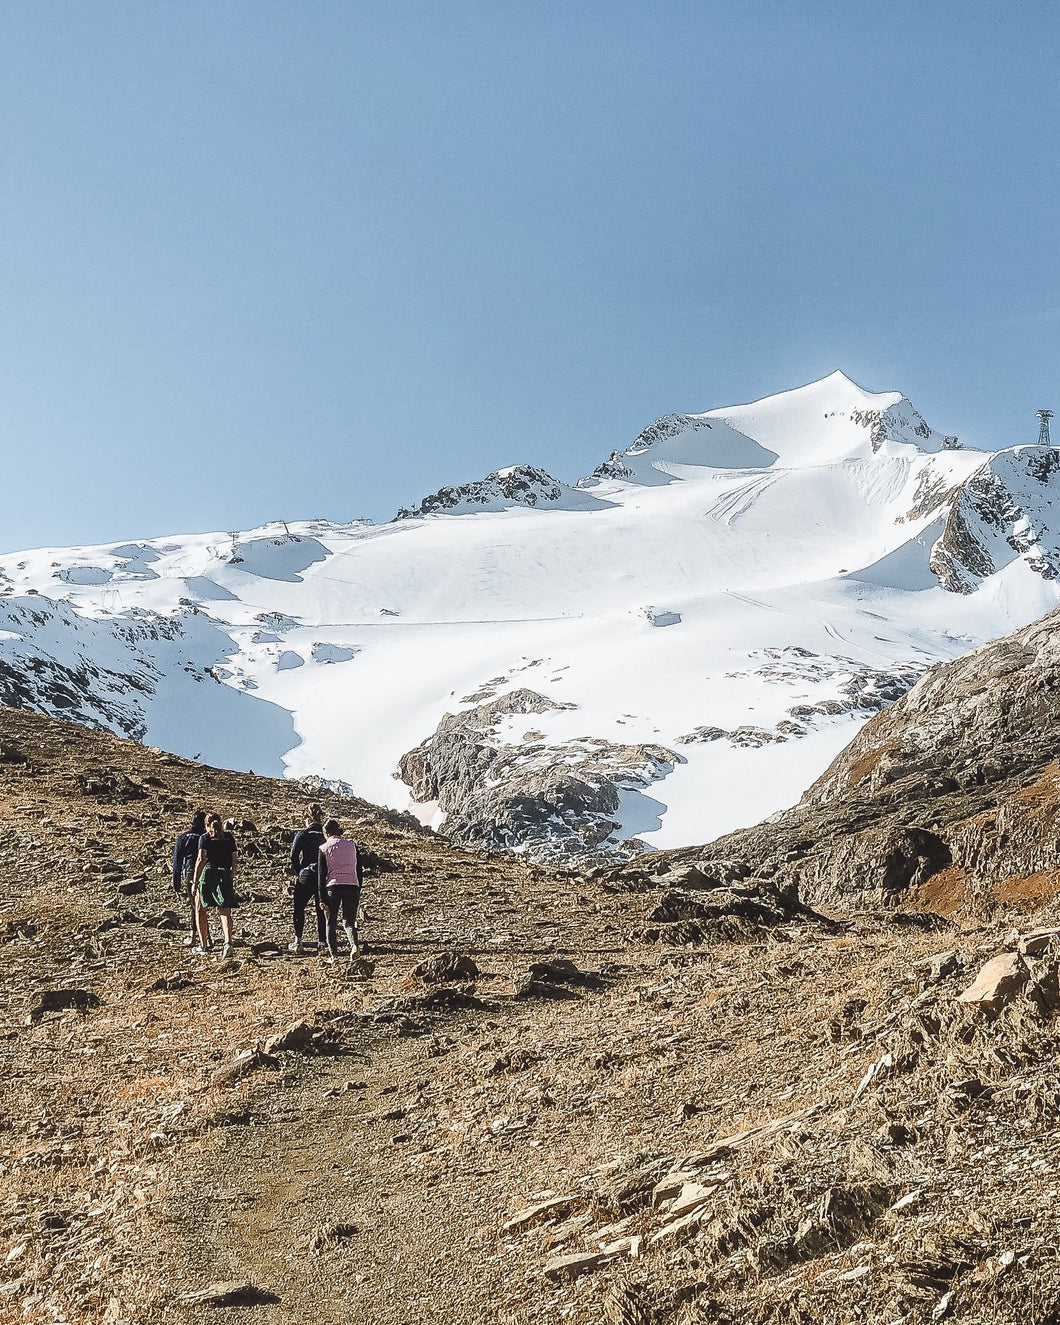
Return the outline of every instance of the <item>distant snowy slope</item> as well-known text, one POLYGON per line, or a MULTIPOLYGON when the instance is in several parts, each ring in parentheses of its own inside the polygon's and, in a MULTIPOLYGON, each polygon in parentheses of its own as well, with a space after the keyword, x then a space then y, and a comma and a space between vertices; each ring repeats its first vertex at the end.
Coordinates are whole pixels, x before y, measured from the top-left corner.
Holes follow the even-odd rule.
POLYGON ((0 557, 0 698, 112 727, 210 762, 343 780, 374 801, 416 811, 426 822, 462 824, 468 839, 553 854, 620 851, 701 841, 793 803, 870 714, 902 692, 927 667, 1028 621, 1060 601, 1060 486, 1056 451, 1030 446, 978 453, 931 429, 900 393, 871 394, 839 374, 752 404, 661 418, 575 486, 523 464, 435 494, 387 525, 303 522, 232 534, 184 535, 97 547, 40 550, 0 557))
POLYGON ((247 768, 268 775, 283 775, 283 757, 297 742, 290 712, 224 683, 224 664, 235 645, 225 629, 202 614, 178 610, 161 615, 140 610, 92 618, 78 612, 69 604, 36 596, 0 598, 0 703, 95 725, 217 765, 247 768))

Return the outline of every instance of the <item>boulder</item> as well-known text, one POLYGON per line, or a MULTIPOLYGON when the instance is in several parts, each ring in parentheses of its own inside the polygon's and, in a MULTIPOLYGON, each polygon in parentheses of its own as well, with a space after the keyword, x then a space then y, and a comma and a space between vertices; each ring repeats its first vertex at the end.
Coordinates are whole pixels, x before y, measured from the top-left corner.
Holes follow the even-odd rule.
POLYGON ((413 968, 412 974, 429 983, 444 983, 454 981, 473 981, 479 977, 479 968, 470 956, 445 951, 421 962, 413 968))
POLYGON ((536 979, 528 971, 524 976, 517 978, 513 997, 520 999, 574 1000, 580 997, 576 992, 565 985, 542 979, 536 979))
POLYGON ((28 1011, 27 1020, 31 1024, 39 1021, 47 1012, 62 1011, 72 1008, 82 1012, 101 1006, 98 995, 84 989, 83 988, 43 990, 28 1011))
POLYGON ((794 922, 810 922, 826 928, 834 924, 825 917, 811 910, 777 888, 771 881, 754 879, 739 885, 716 886, 705 892, 688 893, 668 888, 646 918, 652 923, 634 930, 634 936, 646 942, 660 942, 672 945, 685 945, 709 942, 759 941, 779 926, 794 922))
POLYGON ((1029 981, 1030 973, 1019 953, 1009 952, 993 958, 982 967, 972 984, 958 996, 958 1001, 976 1005, 986 1011, 997 1012, 1016 995, 1021 992, 1029 981))
POLYGON ((546 1277, 557 1281, 572 1280, 587 1272, 592 1271, 605 1262, 607 1258, 603 1253, 576 1253, 554 1257, 545 1264, 543 1273, 546 1277))
POLYGON ((527 1227, 542 1220, 553 1219, 565 1215, 584 1198, 574 1195, 565 1195, 541 1200, 519 1211, 503 1225, 504 1231, 508 1232, 527 1227))
POLYGON ((165 930, 184 930, 187 925, 187 915, 180 915, 171 909, 165 909, 144 922, 149 927, 165 930))
POLYGON ((532 980, 538 980, 553 984, 591 988, 598 988, 604 985, 604 980, 598 972, 580 969, 571 959, 561 957, 546 961, 531 963, 529 967, 529 974, 532 980))
POLYGON ((476 997, 474 983, 460 987, 443 985, 435 987, 421 994, 411 996, 398 1000, 395 1007, 407 1011, 456 1011, 468 1009, 483 1009, 486 1005, 476 997))
POLYGON ((626 1256, 636 1259, 640 1258, 643 1239, 642 1235, 628 1235, 617 1240, 606 1244, 601 1247, 602 1254, 609 1259, 626 1256))
POLYGON ((1018 950, 1022 956, 1033 958, 1043 956, 1060 938, 1060 927, 1041 927, 1033 930, 1019 939, 1018 950))
POLYGON ((239 1280, 215 1282, 201 1289, 184 1294, 179 1300, 182 1304, 192 1306, 204 1306, 219 1307, 276 1304, 281 1300, 276 1294, 245 1280, 239 1280))
POLYGON ((360 1230, 356 1224, 343 1222, 328 1222, 319 1226, 309 1239, 309 1249, 317 1254, 327 1251, 340 1242, 356 1236, 360 1230))
POLYGON ((146 987, 148 992, 178 992, 194 986, 195 981, 180 975, 174 975, 160 977, 146 987))
POLYGON ((213 1073, 210 1084, 219 1087, 233 1086, 254 1072, 263 1069, 278 1070, 281 1065, 278 1058, 257 1048, 242 1051, 233 1062, 225 1065, 213 1073))
POLYGON ((290 1025, 283 1031, 266 1041, 264 1051, 266 1055, 274 1055, 279 1052, 311 1053, 315 1050, 317 1039, 322 1035, 302 1019, 290 1025))
POLYGON ((920 959, 913 963, 913 969, 924 972, 923 979, 926 984, 936 984, 948 976, 957 972, 960 968, 960 962, 956 950, 949 950, 920 959))

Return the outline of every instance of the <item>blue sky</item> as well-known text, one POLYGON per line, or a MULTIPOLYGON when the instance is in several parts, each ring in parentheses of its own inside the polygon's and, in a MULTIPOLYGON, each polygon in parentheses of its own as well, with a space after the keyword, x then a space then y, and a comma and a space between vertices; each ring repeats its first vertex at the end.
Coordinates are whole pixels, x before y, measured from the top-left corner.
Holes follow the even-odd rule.
POLYGON ((936 428, 989 447, 1036 440, 1035 409, 1060 406, 1060 259, 1057 246, 1058 10, 1050 4, 665 3, 443 3, 414 0, 123 4, 10 0, 0 11, 0 419, 6 496, 0 550, 248 527, 279 517, 383 518, 432 489, 524 460, 573 481, 660 414, 738 403, 842 369, 871 390, 902 389, 936 428))

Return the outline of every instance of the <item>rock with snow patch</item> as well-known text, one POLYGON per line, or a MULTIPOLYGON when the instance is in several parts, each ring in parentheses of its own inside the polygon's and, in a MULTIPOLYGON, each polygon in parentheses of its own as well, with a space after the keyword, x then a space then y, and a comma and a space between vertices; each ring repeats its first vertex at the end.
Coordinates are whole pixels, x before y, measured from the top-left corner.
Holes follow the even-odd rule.
POLYGON ((527 747, 500 736, 501 720, 511 714, 542 713, 572 708, 523 687, 503 694, 466 711, 445 715, 432 737, 402 757, 398 768, 418 801, 435 801, 445 813, 444 831, 455 840, 494 849, 519 849, 532 860, 589 860, 626 855, 615 838, 621 791, 648 786, 671 769, 679 758, 661 746, 634 745, 622 746, 590 736, 551 747, 543 743, 527 747))
POLYGON ((544 470, 530 465, 515 465, 494 472, 479 481, 461 485, 444 487, 425 497, 415 507, 399 509, 393 520, 399 521, 443 514, 464 514, 485 510, 496 510, 516 506, 539 508, 591 509, 601 504, 554 478, 544 470))

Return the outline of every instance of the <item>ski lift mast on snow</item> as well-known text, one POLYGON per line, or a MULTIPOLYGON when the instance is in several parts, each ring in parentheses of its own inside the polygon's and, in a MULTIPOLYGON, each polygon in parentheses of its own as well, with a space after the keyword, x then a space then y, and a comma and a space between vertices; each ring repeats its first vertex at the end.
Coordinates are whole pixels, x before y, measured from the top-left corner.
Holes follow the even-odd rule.
POLYGON ((1049 421, 1053 415, 1053 411, 1046 409, 1041 409, 1036 412, 1036 417, 1040 420, 1040 425, 1038 445, 1051 446, 1050 435, 1049 421))

